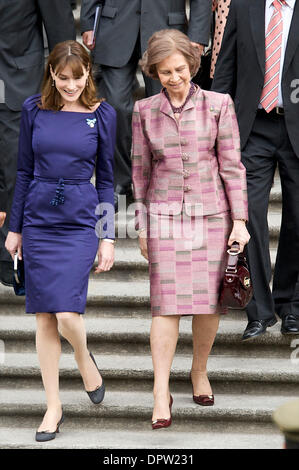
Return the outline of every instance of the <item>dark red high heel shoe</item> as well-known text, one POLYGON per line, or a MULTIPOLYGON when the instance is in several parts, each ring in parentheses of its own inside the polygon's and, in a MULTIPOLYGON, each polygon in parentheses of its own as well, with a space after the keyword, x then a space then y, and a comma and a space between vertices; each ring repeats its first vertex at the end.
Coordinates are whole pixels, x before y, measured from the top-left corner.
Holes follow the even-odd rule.
POLYGON ((197 404, 201 405, 202 406, 213 406, 214 404, 214 395, 198 395, 200 396, 193 395, 193 401, 197 404))
POLYGON ((169 405, 170 413, 170 418, 166 419, 158 419, 154 421, 152 421, 152 429, 157 429, 169 427, 172 423, 172 417, 171 413, 173 401, 173 398, 171 394, 170 396, 170 401, 169 405))
POLYGON ((193 401, 197 404, 203 406, 213 406, 214 404, 214 396, 213 394, 209 395, 194 395, 194 391, 191 373, 190 371, 190 378, 192 386, 193 394, 193 401))

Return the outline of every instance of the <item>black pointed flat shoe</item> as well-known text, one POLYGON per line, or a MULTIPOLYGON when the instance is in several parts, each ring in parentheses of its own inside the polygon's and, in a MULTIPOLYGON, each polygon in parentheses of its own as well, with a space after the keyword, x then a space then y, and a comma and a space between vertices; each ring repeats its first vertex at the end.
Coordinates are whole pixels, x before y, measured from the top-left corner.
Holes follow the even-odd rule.
MULTIPOLYGON (((105 394, 105 386, 103 378, 102 379, 102 385, 98 387, 93 391, 87 392, 89 391, 86 391, 91 401, 95 404, 99 404, 103 401, 105 394)), ((95 360, 91 352, 90 351, 90 356, 97 368, 100 375, 102 375, 101 374, 98 368, 95 360)))
POLYGON ((57 424, 56 430, 53 432, 46 431, 36 432, 35 439, 38 442, 44 442, 49 441, 55 439, 57 433, 59 433, 59 430, 60 426, 64 421, 64 415, 62 410, 62 414, 61 418, 57 424))

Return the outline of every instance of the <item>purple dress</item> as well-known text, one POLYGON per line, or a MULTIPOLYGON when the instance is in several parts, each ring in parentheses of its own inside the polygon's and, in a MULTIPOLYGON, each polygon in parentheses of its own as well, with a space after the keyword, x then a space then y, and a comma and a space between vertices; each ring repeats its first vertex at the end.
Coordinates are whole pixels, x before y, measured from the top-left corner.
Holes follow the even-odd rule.
POLYGON ((14 199, 11 212, 9 231, 22 233, 23 243, 23 256, 25 269, 26 313, 48 312, 53 313, 65 311, 84 313, 86 302, 89 274, 97 252, 99 238, 114 238, 113 163, 116 123, 116 112, 107 102, 102 102, 96 111, 92 113, 41 110, 37 105, 40 95, 34 95, 26 100, 23 106, 20 133, 18 168, 14 199), (96 175, 96 189, 90 181, 95 168, 96 175), (102 216, 104 223, 99 231, 99 220, 102 216))

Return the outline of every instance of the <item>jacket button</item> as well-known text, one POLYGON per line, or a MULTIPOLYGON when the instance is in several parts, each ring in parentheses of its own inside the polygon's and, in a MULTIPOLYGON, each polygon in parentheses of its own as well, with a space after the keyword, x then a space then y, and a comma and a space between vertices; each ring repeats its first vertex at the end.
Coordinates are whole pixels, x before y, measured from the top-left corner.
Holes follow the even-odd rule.
POLYGON ((191 175, 190 174, 188 170, 183 170, 183 178, 187 178, 191 175))
POLYGON ((187 161, 189 158, 188 154, 184 153, 182 153, 182 159, 183 161, 187 161))
POLYGON ((184 192, 187 192, 191 190, 191 186, 188 185, 184 187, 184 192))
POLYGON ((180 142, 182 146, 186 146, 188 142, 187 141, 186 139, 181 139, 181 142, 180 142))

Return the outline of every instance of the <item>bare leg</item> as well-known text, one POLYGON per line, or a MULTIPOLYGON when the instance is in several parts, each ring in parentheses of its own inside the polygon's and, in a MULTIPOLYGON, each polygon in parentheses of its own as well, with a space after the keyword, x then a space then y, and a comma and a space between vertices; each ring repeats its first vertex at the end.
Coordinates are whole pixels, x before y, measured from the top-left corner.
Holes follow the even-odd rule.
POLYGON ((176 347, 178 337, 180 316, 161 316, 157 317, 153 317, 152 322, 150 338, 152 356, 154 371, 154 408, 152 418, 153 421, 157 419, 165 419, 170 417, 169 408, 170 395, 169 388, 169 379, 170 371, 176 347))
POLYGON ((45 389, 47 402, 47 410, 43 420, 38 430, 39 431, 48 431, 53 432, 56 430, 56 426, 61 417, 62 410, 59 395, 59 360, 61 352, 61 344, 57 326, 57 321, 54 314, 44 313, 38 313, 36 316, 37 323, 36 340, 36 345, 41 371, 43 383, 45 389))
POLYGON ((102 379, 96 367, 89 354, 87 347, 87 341, 84 321, 81 314, 73 312, 60 312, 56 314, 58 325, 58 329, 62 336, 70 343, 73 348, 76 361, 83 380, 84 386, 86 391, 93 391, 102 384, 102 379))
POLYGON ((208 314, 206 315, 194 315, 192 324, 193 340, 193 351, 192 374, 192 379, 194 390, 194 395, 212 395, 212 390, 207 375, 207 361, 215 339, 219 324, 220 315, 216 314, 208 314))

